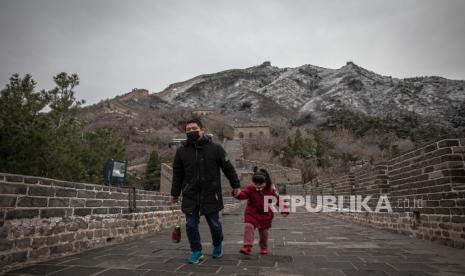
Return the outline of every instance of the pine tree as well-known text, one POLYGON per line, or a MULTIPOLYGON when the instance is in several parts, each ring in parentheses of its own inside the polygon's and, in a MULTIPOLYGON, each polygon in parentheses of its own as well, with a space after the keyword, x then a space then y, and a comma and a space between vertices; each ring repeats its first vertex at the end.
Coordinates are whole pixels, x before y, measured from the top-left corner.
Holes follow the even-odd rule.
POLYGON ((36 83, 29 74, 21 78, 17 73, 12 76, 9 83, 0 93, 0 171, 4 172, 47 177, 71 181, 84 181, 94 183, 103 183, 102 169, 106 160, 111 159, 125 159, 125 148, 123 140, 111 129, 97 129, 93 131, 84 131, 85 123, 79 120, 76 115, 83 101, 76 101, 73 89, 80 83, 77 74, 69 75, 65 73, 60 73, 54 77, 56 87, 49 91, 35 91, 36 83), (47 107, 51 108, 48 112, 44 112, 47 107))
POLYGON ((48 145, 46 116, 41 112, 47 105, 47 101, 45 91, 36 91, 36 83, 28 73, 22 79, 18 74, 14 74, 10 79, 10 81, 0 93, 0 171, 21 174, 41 175, 46 164, 42 157, 48 145))
POLYGON ((151 152, 149 160, 147 164, 145 180, 144 185, 144 189, 147 190, 159 190, 160 186, 161 168, 161 161, 159 157, 158 151, 155 149, 151 152))

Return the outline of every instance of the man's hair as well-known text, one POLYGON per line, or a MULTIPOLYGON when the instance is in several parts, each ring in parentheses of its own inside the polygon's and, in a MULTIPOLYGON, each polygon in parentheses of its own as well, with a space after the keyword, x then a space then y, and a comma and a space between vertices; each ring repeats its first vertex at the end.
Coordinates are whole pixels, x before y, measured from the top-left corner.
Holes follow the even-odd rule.
POLYGON ((194 118, 187 120, 187 121, 185 125, 186 127, 189 124, 193 123, 197 124, 200 128, 203 128, 203 125, 200 119, 198 118, 194 118))

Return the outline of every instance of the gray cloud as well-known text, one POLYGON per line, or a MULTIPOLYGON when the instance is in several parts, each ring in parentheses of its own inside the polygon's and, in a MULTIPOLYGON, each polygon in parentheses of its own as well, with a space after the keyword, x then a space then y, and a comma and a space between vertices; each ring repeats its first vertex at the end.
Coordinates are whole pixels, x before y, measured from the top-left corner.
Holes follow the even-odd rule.
POLYGON ((227 69, 249 67, 270 59, 273 65, 284 67, 310 64, 337 69, 350 59, 366 68, 382 74, 400 77, 439 75, 454 79, 465 79, 465 16, 465 1, 429 1, 421 0, 375 1, 371 0, 361 1, 221 1, 217 0, 201 1, 132 1, 106 0, 94 1, 18 0, 12 1, 0 0, 0 84, 2 88, 13 73, 31 73, 42 88, 51 88, 53 75, 62 71, 79 73, 81 81, 77 96, 91 103, 126 92, 135 87, 146 88, 156 93, 171 83, 203 74, 227 69))

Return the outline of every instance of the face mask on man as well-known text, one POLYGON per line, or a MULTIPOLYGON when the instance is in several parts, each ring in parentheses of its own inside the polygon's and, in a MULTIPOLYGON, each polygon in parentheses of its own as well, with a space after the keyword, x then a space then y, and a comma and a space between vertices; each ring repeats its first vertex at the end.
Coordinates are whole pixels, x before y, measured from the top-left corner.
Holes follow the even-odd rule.
POLYGON ((194 142, 198 140, 200 136, 199 131, 191 131, 186 133, 188 143, 189 142, 194 142))

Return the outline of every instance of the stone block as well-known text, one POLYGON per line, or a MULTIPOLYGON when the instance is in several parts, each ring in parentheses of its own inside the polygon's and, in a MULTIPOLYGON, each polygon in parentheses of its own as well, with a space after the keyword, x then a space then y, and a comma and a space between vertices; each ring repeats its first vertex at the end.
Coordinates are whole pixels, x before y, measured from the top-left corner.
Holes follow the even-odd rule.
POLYGON ((58 197, 76 197, 77 195, 77 191, 73 189, 57 188, 56 191, 55 196, 58 197))
POLYGON ((103 200, 103 202, 102 206, 107 207, 112 207, 116 205, 118 203, 114 200, 109 199, 107 200, 103 200))
POLYGON ((121 208, 109 208, 109 214, 121 214, 122 212, 121 208))
POLYGON ((47 207, 47 198, 43 197, 33 197, 25 196, 27 197, 22 197, 18 198, 18 201, 17 206, 20 207, 47 207))
POLYGON ((75 183, 74 187, 77 189, 86 189, 86 188, 88 185, 81 183, 75 183))
POLYGON ((76 231, 89 228, 88 227, 88 223, 80 218, 76 218, 74 221, 66 225, 66 230, 69 231, 76 231))
POLYGON ((68 207, 70 204, 70 199, 68 198, 50 198, 49 201, 48 206, 51 207, 68 207))
POLYGON ((15 175, 6 175, 5 178, 6 182, 12 182, 19 183, 23 183, 23 176, 15 175))
POLYGON ((108 214, 108 208, 93 208, 92 210, 92 214, 108 214))
POLYGON ((111 196, 110 192, 97 192, 96 198, 103 199, 109 199, 111 196))
POLYGON ((55 193, 55 188, 50 186, 30 186, 29 189, 28 194, 31 196, 44 196, 53 197, 55 193))
POLYGON ((50 249, 47 247, 42 247, 44 248, 34 249, 36 250, 31 250, 29 254, 30 256, 30 258, 35 259, 47 257, 50 255, 50 249))
POLYGON ((60 235, 60 242, 71 242, 73 241, 75 237, 75 233, 74 232, 72 233, 65 233, 60 235))
POLYGON ((0 194, 6 194, 21 195, 25 195, 27 191, 27 185, 21 184, 2 183, 0 183, 0 194))
POLYGON ((15 248, 20 249, 29 249, 31 247, 32 239, 28 237, 24 238, 16 239, 15 242, 15 248))
POLYGON ((38 217, 39 215, 39 210, 37 209, 16 209, 14 210, 8 210, 6 215, 6 219, 9 220, 16 219, 31 218, 38 217))
POLYGON ((56 180, 53 181, 53 186, 56 186, 68 188, 73 188, 74 190, 75 186, 75 183, 71 182, 56 180))
POLYGON ((90 208, 75 208, 74 211, 74 215, 77 216, 86 216, 91 214, 92 213, 92 209, 90 208))
POLYGON ((77 194, 77 197, 80 198, 94 198, 96 197, 96 193, 95 191, 87 190, 79 190, 77 194))
POLYGON ((71 209, 59 208, 51 208, 49 209, 42 209, 40 212, 40 217, 43 218, 60 217, 64 217, 68 215, 71 213, 71 209))
POLYGON ((86 207, 101 207, 102 205, 102 200, 93 199, 89 199, 87 200, 86 201, 86 207))
POLYGON ((39 179, 38 178, 30 177, 24 177, 23 181, 25 182, 23 183, 32 184, 37 184, 39 183, 39 179))
POLYGON ((0 255, 0 267, 7 266, 5 265, 16 263, 21 263, 26 261, 27 259, 27 251, 23 251, 21 252, 17 252, 9 254, 4 255, 0 255))
POLYGON ((111 199, 117 199, 119 200, 124 199, 128 199, 128 194, 122 193, 111 193, 111 199))
POLYGON ((15 207, 16 205, 16 201, 17 197, 15 196, 0 195, 0 207, 15 207))
POLYGON ((0 242, 0 252, 4 251, 8 251, 12 249, 14 246, 14 240, 1 239, 0 242))
POLYGON ((84 199, 78 199, 72 198, 74 199, 70 199, 70 207, 85 207, 85 204, 86 200, 84 199))
POLYGON ((445 177, 446 176, 453 176, 464 177, 465 175, 465 170, 463 169, 450 169, 448 170, 444 170, 442 171, 445 177))

